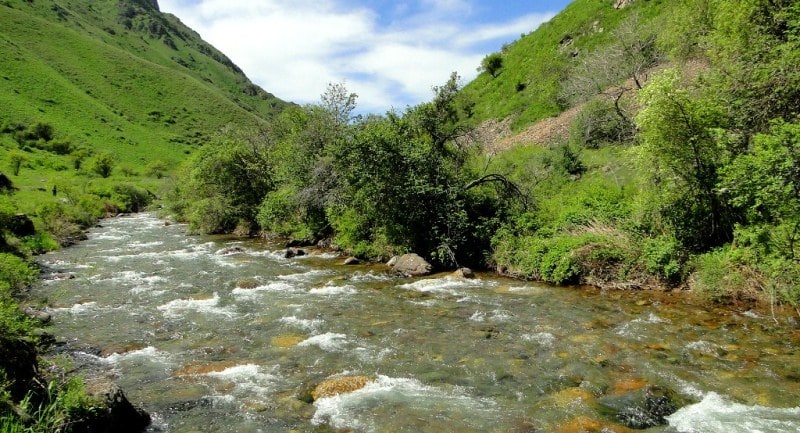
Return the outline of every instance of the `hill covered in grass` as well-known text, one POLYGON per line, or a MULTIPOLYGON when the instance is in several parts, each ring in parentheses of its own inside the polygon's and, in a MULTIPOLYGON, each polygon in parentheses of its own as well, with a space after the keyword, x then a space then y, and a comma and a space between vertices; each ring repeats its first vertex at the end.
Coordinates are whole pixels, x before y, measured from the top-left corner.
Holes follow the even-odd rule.
MULTIPOLYGON (((462 96, 469 107, 469 122, 474 125, 490 120, 510 119, 513 130, 519 130, 539 120, 556 115, 572 106, 575 101, 563 84, 580 73, 580 65, 586 56, 609 48, 622 38, 631 36, 629 32, 657 33, 657 27, 666 13, 674 10, 674 5, 662 0, 643 0, 628 2, 609 0, 597 1, 575 0, 554 18, 517 40, 504 45, 501 52, 492 54, 502 58, 501 65, 494 74, 484 71, 462 89, 462 96), (633 19, 637 28, 631 29, 633 19)), ((624 76, 624 71, 614 71, 616 75, 605 73, 604 85, 610 86, 624 76)), ((615 58, 609 58, 608 62, 615 62, 615 58)))
MULTIPOLYGON (((196 146, 228 124, 244 129, 256 127, 288 105, 252 83, 227 57, 204 41, 174 16, 159 12, 156 1, 127 0, 108 2, 94 2, 82 0, 0 1, 0 52, 4 53, 0 73, 0 124, 6 134, 38 123, 51 125, 54 139, 69 143, 72 149, 83 148, 91 152, 101 150, 111 153, 119 162, 138 169, 156 158, 173 166, 196 146)), ((5 136, 3 145, 8 148, 13 146, 5 136)))

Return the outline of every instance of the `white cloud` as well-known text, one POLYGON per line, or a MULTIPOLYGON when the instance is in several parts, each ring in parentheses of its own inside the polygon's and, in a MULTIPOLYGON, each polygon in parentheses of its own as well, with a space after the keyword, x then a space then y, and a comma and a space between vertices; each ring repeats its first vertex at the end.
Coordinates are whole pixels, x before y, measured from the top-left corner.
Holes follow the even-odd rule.
POLYGON ((365 7, 345 8, 341 0, 159 0, 161 9, 176 15, 239 65, 252 80, 268 91, 283 99, 299 103, 316 103, 329 82, 346 81, 349 90, 359 94, 359 111, 381 113, 392 107, 400 109, 431 99, 431 86, 444 83, 452 71, 458 71, 466 81, 472 79, 481 59, 488 52, 479 45, 489 42, 509 42, 550 18, 552 14, 528 15, 506 22, 466 27, 457 19, 469 13, 470 5, 466 0, 423 0, 417 5, 396 3, 393 12, 403 18, 386 28, 381 27, 379 12, 365 7))

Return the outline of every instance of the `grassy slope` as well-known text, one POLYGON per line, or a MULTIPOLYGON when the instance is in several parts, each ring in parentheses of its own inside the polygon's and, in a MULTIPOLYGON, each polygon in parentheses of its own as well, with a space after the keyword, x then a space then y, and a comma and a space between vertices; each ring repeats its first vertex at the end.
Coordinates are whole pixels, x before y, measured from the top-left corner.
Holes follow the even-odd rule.
POLYGON ((252 85, 230 61, 203 41, 174 17, 161 14, 155 10, 137 9, 131 31, 118 21, 121 8, 117 2, 56 1, 38 1, 31 4, 20 1, 0 3, 0 48, 5 55, 0 77, 0 122, 34 123, 43 122, 53 125, 58 138, 69 140, 76 145, 109 151, 121 162, 136 167, 145 166, 149 159, 158 158, 174 164, 203 139, 230 123, 243 128, 255 127, 287 104, 252 85), (175 49, 164 43, 168 37, 175 49), (152 25, 160 29, 152 34, 152 25))
POLYGON ((513 119, 512 129, 519 130, 541 119, 556 115, 567 108, 559 100, 562 80, 568 76, 570 68, 580 58, 580 54, 593 50, 610 42, 612 32, 620 22, 633 13, 640 13, 644 19, 653 19, 665 11, 668 3, 662 0, 640 0, 621 10, 613 9, 613 0, 575 0, 554 18, 537 29, 505 47, 503 51, 503 67, 496 78, 485 72, 481 74, 464 88, 462 95, 475 103, 471 120, 476 124, 492 119, 502 120, 509 117, 513 119), (571 43, 561 43, 570 39, 571 43), (579 55, 573 58, 575 51, 579 55))

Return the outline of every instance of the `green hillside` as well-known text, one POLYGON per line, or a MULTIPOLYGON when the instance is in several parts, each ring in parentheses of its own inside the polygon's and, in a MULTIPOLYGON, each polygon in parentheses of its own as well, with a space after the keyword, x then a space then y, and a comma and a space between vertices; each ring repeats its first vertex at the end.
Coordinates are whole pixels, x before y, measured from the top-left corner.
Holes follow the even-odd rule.
POLYGON ((470 123, 477 124, 486 120, 512 118, 513 129, 517 130, 543 118, 556 115, 572 105, 573 101, 564 93, 564 84, 577 72, 576 68, 587 54, 610 45, 620 36, 616 32, 622 23, 635 15, 640 29, 654 30, 652 26, 659 21, 664 13, 673 10, 668 1, 658 0, 635 1, 628 6, 618 9, 614 8, 615 0, 575 0, 555 17, 530 33, 511 43, 505 45, 499 54, 502 59, 502 66, 494 76, 485 71, 462 89, 463 98, 472 104, 470 123))
POLYGON ((68 141, 75 147, 108 151, 120 161, 135 167, 144 167, 150 158, 162 159, 171 165, 181 160, 191 149, 225 126, 234 124, 242 128, 253 128, 288 105, 251 83, 233 63, 173 16, 160 13, 154 3, 138 1, 98 2, 66 0, 62 1, 5 1, 0 4, 0 47, 4 60, 0 69, 0 124, 6 128, 42 122, 51 125, 55 132, 55 138, 68 141))

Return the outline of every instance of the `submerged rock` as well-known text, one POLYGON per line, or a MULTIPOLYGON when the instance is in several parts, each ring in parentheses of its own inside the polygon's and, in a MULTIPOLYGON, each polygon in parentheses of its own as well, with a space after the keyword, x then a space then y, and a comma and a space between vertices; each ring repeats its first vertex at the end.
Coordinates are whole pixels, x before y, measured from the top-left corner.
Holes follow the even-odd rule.
POLYGON ((284 255, 285 258, 289 258, 305 256, 308 254, 305 250, 298 248, 289 248, 285 250, 284 255))
POLYGON ((410 254, 405 254, 401 256, 392 258, 387 264, 395 271, 403 275, 412 277, 430 275, 433 266, 420 256, 412 253, 410 254))
POLYGON ((340 394, 354 392, 364 387, 375 380, 371 377, 365 376, 343 376, 326 380, 315 387, 313 391, 311 391, 311 396, 315 401, 322 398, 331 397, 340 394))
POLYGON ((626 426, 635 429, 644 429, 660 425, 667 425, 666 417, 677 411, 676 394, 670 390, 662 387, 651 385, 647 385, 638 389, 626 390, 620 393, 606 396, 598 400, 599 406, 602 411, 613 417, 626 426))

